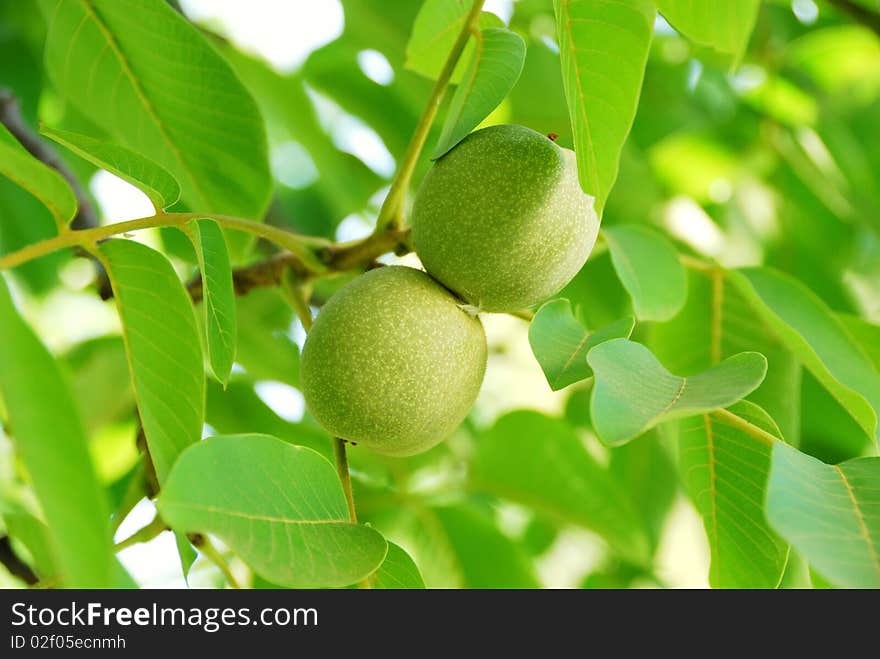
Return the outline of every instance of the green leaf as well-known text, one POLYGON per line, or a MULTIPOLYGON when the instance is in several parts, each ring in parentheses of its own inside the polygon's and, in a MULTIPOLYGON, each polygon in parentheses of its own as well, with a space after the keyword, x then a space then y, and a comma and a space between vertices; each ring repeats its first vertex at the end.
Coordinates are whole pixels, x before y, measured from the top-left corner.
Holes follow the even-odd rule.
MULTIPOLYGON (((462 29, 472 5, 471 0, 425 0, 416 17, 406 49, 405 67, 423 76, 433 79, 438 77, 458 36, 462 29)), ((465 76, 466 63, 471 61, 474 46, 472 39, 466 47, 451 77, 451 82, 457 85, 465 76)), ((478 29, 495 28, 504 28, 504 23, 494 14, 483 12, 478 21, 478 29)))
POLYGON ((59 229, 66 227, 76 214, 77 201, 72 189, 65 179, 55 170, 42 163, 31 155, 1 123, 0 125, 0 173, 39 200, 51 213, 59 229))
POLYGON ((774 445, 767 498, 767 517, 771 525, 799 551, 820 574, 836 586, 851 588, 880 588, 880 457, 851 459, 838 465, 827 465, 782 443, 774 445))
POLYGON ((846 314, 836 314, 836 316, 842 323, 851 336, 855 339, 859 346, 870 359, 876 371, 880 372, 880 325, 869 322, 857 316, 846 314))
POLYGON ((166 3, 137 0, 41 0, 48 25, 44 63, 57 91, 80 111, 124 145, 167 169, 180 184, 183 201, 202 212, 231 214, 260 221, 272 190, 265 133, 256 105, 224 59, 214 49, 199 30, 166 3))
POLYGON ((99 253, 109 276, 121 319, 132 381, 149 450, 161 485, 179 455, 187 446, 200 440, 204 416, 205 384, 202 350, 195 317, 189 297, 168 260, 159 253, 137 242, 126 240, 112 240, 100 245, 99 253))
MULTIPOLYGON (((782 577, 788 554, 788 547, 768 526, 763 513, 772 447, 757 441, 740 429, 732 426, 722 418, 704 414, 680 422, 680 473, 703 521, 708 538, 711 555, 709 582, 714 588, 777 588, 782 577)), ((729 411, 781 439, 781 433, 771 418, 758 406, 745 400, 730 407, 729 411)))
POLYGON ((592 333, 588 332, 574 317, 569 300, 560 299, 546 303, 539 310, 531 322, 529 329, 529 342, 536 359, 539 363, 551 388, 556 391, 576 382, 583 380, 593 374, 586 360, 586 355, 596 345, 613 338, 629 338, 635 325, 633 318, 621 319, 602 329, 592 333))
POLYGON ((731 280, 784 343, 876 442, 880 441, 880 428, 877 423, 880 412, 880 374, 843 325, 820 299, 802 284, 788 276, 767 268, 749 268, 730 273, 731 280))
POLYGON ((687 273, 671 243, 660 235, 644 227, 633 225, 619 225, 604 229, 603 234, 608 244, 615 269, 632 300, 636 317, 641 321, 653 320, 658 321, 668 320, 678 313, 687 300, 687 273))
POLYGON ((563 81, 574 138, 581 188, 596 198, 596 208, 600 215, 617 176, 620 154, 635 116, 651 39, 656 11, 651 0, 554 0, 563 81))
POLYGON ((104 336, 79 343, 63 356, 62 360, 72 377, 72 389, 86 432, 91 435, 108 424, 129 419, 136 403, 131 385, 131 378, 127 363, 124 341, 118 336, 104 336))
POLYGON ((458 86, 450 104, 440 137, 431 158, 437 160, 456 145, 503 101, 520 76, 525 59, 526 49, 524 40, 515 33, 503 28, 488 28, 475 35, 476 45, 464 78, 458 86))
POLYGON ((52 547, 51 533, 45 524, 34 516, 22 511, 3 514, 3 521, 8 535, 22 543, 31 555, 35 571, 42 581, 56 575, 58 571, 52 547))
MULTIPOLYGON (((0 175, 0 254, 8 254, 27 246, 59 235, 56 221, 49 209, 37 198, 13 182, 0 175)), ((72 257, 69 250, 61 250, 24 263, 12 269, 17 281, 27 288, 30 293, 42 294, 57 286, 59 272, 62 266, 71 261, 72 257)))
POLYGON ((110 172, 142 190, 153 204, 157 212, 173 205, 180 198, 180 188, 178 182, 166 169, 149 159, 111 141, 98 139, 74 132, 41 126, 41 133, 97 166, 110 172))
POLYGON ((692 376, 684 377, 671 374, 644 345, 624 339, 613 339, 592 349, 586 358, 594 370, 595 382, 591 399, 591 412, 594 429, 603 442, 612 446, 625 443, 664 421, 700 414, 731 405, 755 390, 763 380, 768 364, 761 353, 745 352, 734 356, 707 370, 692 376))
POLYGON ((188 232, 194 245, 202 275, 203 307, 206 327, 208 352, 212 370, 216 378, 225 385, 228 381, 235 358, 237 335, 236 306, 231 264, 225 238, 219 225, 212 219, 198 219, 188 223, 188 232))
POLYGON ((294 313, 277 288, 252 290, 248 295, 237 300, 237 342, 236 361, 245 368, 247 376, 254 380, 277 380, 297 387, 299 380, 299 348, 289 335, 294 313))
POLYGON ((739 62, 746 48, 755 23, 760 5, 760 0, 738 0, 734 3, 727 0, 704 0, 697 2, 690 0, 657 0, 658 8, 668 22, 680 33, 696 44, 711 50, 733 65, 739 62))
POLYGON ((379 568, 370 578, 371 586, 377 589, 424 589, 425 585, 418 568, 413 560, 406 551, 392 542, 388 542, 388 551, 382 564, 379 568))
POLYGON ((476 488, 530 507, 555 519, 589 528, 600 534, 619 552, 636 562, 646 563, 649 553, 647 534, 642 521, 627 495, 585 449, 580 439, 566 423, 534 412, 520 411, 505 415, 480 437, 469 477, 476 488))
POLYGON ((661 444, 659 432, 655 431, 650 435, 637 442, 632 442, 618 447, 611 451, 608 469, 617 486, 627 493, 637 514, 644 520, 644 525, 648 532, 651 547, 655 550, 663 532, 668 513, 676 499, 679 480, 679 474, 667 451, 661 444))
POLYGON ((439 523, 443 539, 451 549, 461 573, 460 587, 484 589, 495 588, 537 588, 539 584, 534 574, 531 563, 519 547, 499 531, 491 519, 473 507, 460 505, 434 508, 430 511, 439 523))
POLYGON ((648 345, 662 363, 673 372, 684 375, 691 375, 712 367, 723 359, 743 351, 758 351, 766 357, 768 362, 767 375, 759 388, 749 395, 749 399, 764 409, 775 421, 789 442, 796 443, 800 435, 801 402, 800 397, 802 370, 799 362, 776 338, 773 332, 730 281, 726 273, 720 269, 705 270, 690 270, 687 301, 681 311, 671 321, 653 324, 648 345))
POLYGON ((207 532, 215 535, 242 557, 257 573, 271 582, 290 587, 341 587, 361 580, 379 568, 385 558, 387 546, 383 537, 371 528, 350 523, 346 501, 338 478, 330 462, 310 449, 296 447, 270 436, 260 435, 219 436, 196 444, 183 453, 166 483, 157 503, 161 515, 174 529, 183 532, 207 532))
POLYGON ((0 394, 10 417, 10 427, 6 429, 13 438, 15 447, 30 475, 37 498, 50 530, 54 553, 66 586, 77 588, 106 588, 113 584, 112 566, 113 556, 108 513, 103 493, 98 484, 76 408, 56 361, 18 314, 4 281, 0 279, 0 394))

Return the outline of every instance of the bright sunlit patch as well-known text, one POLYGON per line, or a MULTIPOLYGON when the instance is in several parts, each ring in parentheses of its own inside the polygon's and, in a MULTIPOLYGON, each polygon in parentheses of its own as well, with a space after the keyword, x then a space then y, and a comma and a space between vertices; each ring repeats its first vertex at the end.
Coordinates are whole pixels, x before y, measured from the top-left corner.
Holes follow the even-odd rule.
POLYGON ((73 259, 62 268, 59 273, 59 277, 64 286, 68 289, 74 291, 79 291, 90 285, 95 280, 95 266, 93 262, 87 259, 73 259))
POLYGON ((181 0, 182 9, 194 21, 206 23, 246 51, 260 55, 280 72, 289 72, 299 67, 312 51, 337 38, 343 32, 344 16, 341 3, 337 0, 321 0, 317 2, 309 0, 247 0, 181 0))
MULTIPOLYGON (((141 586, 175 588, 185 588, 186 584, 182 576, 179 557, 174 535, 167 531, 147 543, 139 543, 120 551, 117 556, 132 578, 141 586)), ((155 504, 144 498, 132 510, 119 527, 114 538, 115 543, 121 541, 152 521, 156 513, 155 504)))
POLYGON ((741 94, 751 91, 759 87, 766 82, 767 78, 766 71, 760 66, 747 64, 739 68, 735 73, 727 77, 735 91, 741 94))
POLYGON ((155 210, 148 197, 137 188, 120 178, 104 170, 98 170, 91 179, 89 186, 100 207, 101 215, 105 223, 119 222, 153 215, 155 210))
POLYGON ((664 223, 671 233, 684 242, 690 245, 697 251, 710 256, 717 256, 724 249, 724 236, 720 230, 699 204, 689 197, 679 196, 669 201, 665 208, 663 217, 664 223))
POLYGON ((819 11, 818 7, 813 0, 792 0, 792 10, 796 18, 802 23, 807 25, 811 25, 817 20, 819 11))
POLYGON ((679 34, 666 20, 662 15, 658 13, 655 18, 654 27, 654 32, 656 36, 665 35, 674 35, 679 34))
POLYGON ((689 90, 693 91, 696 87, 702 75, 703 70, 703 66, 701 62, 695 59, 692 59, 689 64, 687 86, 689 90))
POLYGON ((80 342, 109 333, 116 333, 120 331, 120 322, 114 303, 101 301, 93 292, 87 290, 76 292, 58 288, 37 303, 34 307, 29 319, 41 330, 40 335, 43 340, 52 350, 63 351, 80 342))
POLYGON ((393 174, 395 167, 395 160, 378 134, 363 121, 347 113, 332 100, 306 85, 307 92, 314 105, 320 122, 325 131, 331 136, 336 147, 355 156, 376 173, 388 179, 393 174))
POLYGON ((380 51, 370 49, 361 51, 357 55, 357 62, 362 72, 372 81, 384 86, 390 85, 394 79, 394 71, 386 57, 380 51))
POLYGON ((545 35, 541 37, 541 42, 550 50, 554 53, 559 53, 560 49, 558 44, 552 37, 545 35))
POLYGON ((335 235, 338 242, 345 242, 359 239, 368 236, 372 231, 372 226, 361 214, 351 214, 343 219, 337 227, 335 235))
POLYGON ((744 218, 752 230, 765 241, 777 239, 781 231, 778 218, 776 197, 772 188, 757 179, 747 179, 738 186, 735 200, 744 218))
POLYGON ((306 188, 317 180, 319 175, 316 165, 309 154, 301 144, 293 141, 287 141, 272 148, 270 158, 272 172, 276 179, 287 186, 296 189, 306 188))
POLYGON ((724 178, 716 178, 710 184, 708 190, 709 196, 712 201, 716 203, 723 203, 729 200, 733 191, 730 181, 724 178))
POLYGON ((689 48, 685 40, 677 37, 670 37, 661 41, 661 57, 668 63, 673 65, 683 63, 687 58, 689 54, 689 48))
POLYGON ((201 438, 204 439, 210 437, 217 436, 219 433, 213 427, 208 424, 203 424, 202 433, 201 438))
POLYGON ((254 387, 258 396, 267 406, 281 418, 291 422, 297 422, 301 420, 305 410, 304 400, 301 393, 295 388, 283 383, 275 381, 260 381, 255 383, 254 387))
MULTIPOLYGON (((294 342, 301 351, 303 348, 307 334, 299 318, 294 315, 286 333, 290 340, 294 342)), ((313 318, 315 315, 315 310, 311 309, 313 318)))
POLYGON ((509 23, 514 11, 513 0, 486 0, 483 6, 483 11, 489 12, 494 14, 500 18, 506 23, 509 23))

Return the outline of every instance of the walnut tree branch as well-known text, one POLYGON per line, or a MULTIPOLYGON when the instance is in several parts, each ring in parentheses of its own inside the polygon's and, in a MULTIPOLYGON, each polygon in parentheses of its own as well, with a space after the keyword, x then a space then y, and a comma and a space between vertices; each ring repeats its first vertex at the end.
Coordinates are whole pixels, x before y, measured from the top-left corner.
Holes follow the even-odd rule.
POLYGON ((45 164, 59 172, 72 188, 77 202, 77 213, 70 226, 75 229, 85 229, 97 227, 99 223, 97 214, 85 191, 72 172, 61 159, 52 147, 29 127, 22 116, 17 99, 10 91, 4 89, 0 91, 0 121, 31 155, 45 164))

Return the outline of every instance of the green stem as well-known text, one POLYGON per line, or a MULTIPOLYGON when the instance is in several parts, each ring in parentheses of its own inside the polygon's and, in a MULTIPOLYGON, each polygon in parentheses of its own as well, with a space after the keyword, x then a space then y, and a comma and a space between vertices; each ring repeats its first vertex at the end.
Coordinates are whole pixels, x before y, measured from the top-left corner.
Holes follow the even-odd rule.
POLYGON ((725 409, 717 409, 710 414, 724 423, 743 432, 767 446, 773 446, 776 441, 782 441, 777 437, 737 415, 725 409))
POLYGON ((147 542, 155 538, 169 528, 157 514, 151 522, 114 546, 114 551, 118 552, 131 546, 137 544, 147 542))
POLYGON ((225 228, 251 234, 268 240, 288 250, 299 258, 312 270, 318 274, 327 269, 316 255, 316 250, 329 247, 331 243, 324 239, 298 235, 277 227, 231 216, 201 213, 161 213, 155 215, 84 230, 64 232, 53 238, 27 246, 0 259, 0 270, 12 268, 60 249, 77 246, 85 247, 112 236, 145 229, 161 227, 179 227, 190 220, 205 218, 212 219, 225 228))
POLYGON ((350 519, 352 523, 357 523, 357 518, 349 469, 346 450, 345 440, 338 438, 334 438, 333 443, 336 469, 340 479, 348 506, 350 519))
POLYGON ((219 569, 233 589, 241 589, 241 586, 232 572, 226 560, 216 548, 206 535, 198 534, 188 537, 193 545, 209 560, 219 569))
MULTIPOLYGON (((337 437, 333 441, 334 454, 336 470, 342 485, 343 490, 348 507, 350 520, 352 524, 357 524, 357 518, 349 467, 348 463, 345 440, 337 437)), ((370 589, 371 585, 368 577, 358 584, 359 588, 366 589, 370 589)))
POLYGON ((469 39, 477 25, 485 0, 475 0, 440 74, 435 83, 428 101, 420 118, 388 194, 380 210, 375 230, 377 234, 384 233, 388 227, 399 228, 402 224, 402 212, 407 192, 420 155, 423 149, 453 73, 469 39))

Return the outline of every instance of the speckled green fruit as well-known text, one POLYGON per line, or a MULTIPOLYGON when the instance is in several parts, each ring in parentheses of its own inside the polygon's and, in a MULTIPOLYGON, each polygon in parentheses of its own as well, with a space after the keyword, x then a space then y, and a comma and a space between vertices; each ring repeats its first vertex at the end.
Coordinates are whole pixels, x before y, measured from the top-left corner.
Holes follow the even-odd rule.
POLYGON ((303 349, 301 365, 301 386, 308 409, 328 432, 388 455, 405 456, 425 451, 450 435, 465 417, 474 402, 483 379, 487 357, 486 338, 480 321, 462 310, 459 301, 423 271, 395 265, 370 271, 337 292, 324 306, 309 333, 303 349))
POLYGON ((480 310, 502 312, 526 308, 561 290, 583 266, 595 242, 599 225, 592 197, 582 192, 578 182, 575 154, 533 130, 521 126, 499 125, 475 131, 435 163, 425 178, 416 198, 411 221, 415 248, 427 272, 480 310))

